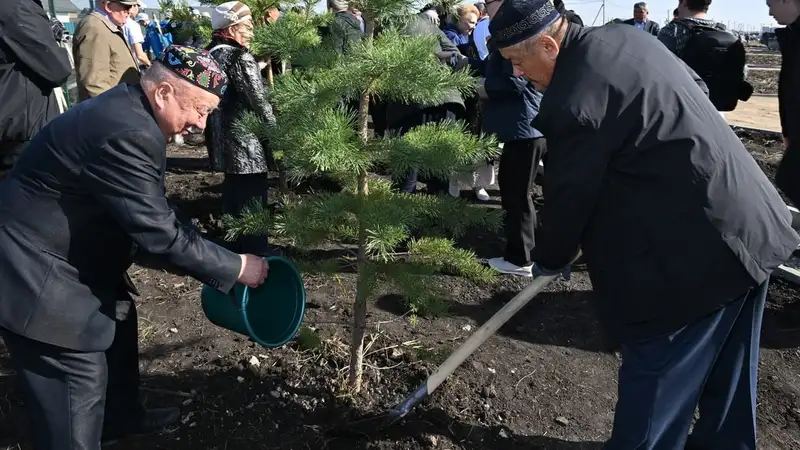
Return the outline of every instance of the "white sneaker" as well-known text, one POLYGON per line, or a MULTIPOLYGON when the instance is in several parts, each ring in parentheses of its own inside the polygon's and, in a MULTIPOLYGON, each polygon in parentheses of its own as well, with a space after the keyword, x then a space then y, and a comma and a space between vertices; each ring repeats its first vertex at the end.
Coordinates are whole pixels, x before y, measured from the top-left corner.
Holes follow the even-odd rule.
POLYGON ((458 198, 459 196, 460 198, 460 188, 458 179, 455 176, 449 180, 449 187, 448 191, 450 196, 458 198))
POLYGON ((519 266, 507 261, 501 257, 488 259, 488 265, 497 271, 504 274, 528 277, 532 277, 532 264, 524 266, 519 266))
POLYGON ((484 188, 475 188, 475 193, 477 197, 478 200, 483 201, 487 201, 491 200, 489 195, 484 188))

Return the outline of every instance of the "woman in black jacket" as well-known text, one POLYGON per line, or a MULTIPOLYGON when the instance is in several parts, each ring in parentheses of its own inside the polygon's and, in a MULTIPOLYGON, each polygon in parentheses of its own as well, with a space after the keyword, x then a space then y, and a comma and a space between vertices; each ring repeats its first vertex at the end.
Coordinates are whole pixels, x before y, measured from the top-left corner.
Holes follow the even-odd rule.
MULTIPOLYGON (((265 122, 274 123, 275 119, 258 65, 247 46, 253 35, 253 27, 249 8, 240 1, 231 7, 227 4, 218 6, 212 14, 212 26, 214 30, 208 49, 228 78, 230 83, 217 109, 209 116, 205 136, 213 169, 225 173, 222 198, 224 213, 238 215, 254 200, 265 204, 267 200, 269 169, 276 170, 271 154, 265 146, 254 134, 240 130, 235 125, 246 112, 254 112, 265 122)), ((267 239, 262 236, 242 236, 234 245, 234 251, 263 255, 268 253, 267 239)))

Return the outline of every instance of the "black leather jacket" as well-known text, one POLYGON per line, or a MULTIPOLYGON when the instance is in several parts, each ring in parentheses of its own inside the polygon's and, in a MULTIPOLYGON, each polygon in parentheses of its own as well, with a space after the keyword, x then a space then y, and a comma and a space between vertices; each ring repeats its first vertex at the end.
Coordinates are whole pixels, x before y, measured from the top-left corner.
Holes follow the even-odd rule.
POLYGON ((208 47, 212 55, 229 78, 230 84, 217 109, 209 116, 205 133, 206 141, 214 170, 232 174, 246 174, 263 173, 275 169, 272 156, 264 144, 252 133, 242 132, 234 125, 248 111, 255 112, 261 119, 269 123, 275 123, 272 107, 268 101, 268 93, 256 61, 248 49, 229 39, 214 37, 208 47))

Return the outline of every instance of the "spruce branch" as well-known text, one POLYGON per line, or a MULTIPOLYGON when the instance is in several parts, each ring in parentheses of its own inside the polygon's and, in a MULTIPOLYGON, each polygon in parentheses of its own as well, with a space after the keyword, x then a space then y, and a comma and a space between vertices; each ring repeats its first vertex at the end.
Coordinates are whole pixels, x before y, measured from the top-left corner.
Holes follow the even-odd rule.
POLYGON ((292 57, 308 49, 319 45, 321 41, 317 28, 318 23, 304 15, 293 12, 287 12, 282 14, 281 18, 273 23, 257 26, 254 30, 254 35, 249 45, 251 52, 257 56, 273 56, 284 60, 292 57))
POLYGON ((242 210, 241 215, 235 216, 226 213, 222 218, 223 226, 226 232, 225 239, 229 241, 235 240, 242 236, 251 235, 262 235, 266 236, 272 228, 273 224, 273 217, 262 202, 252 201, 242 210))
POLYGON ((423 238, 412 241, 409 245, 410 258, 412 262, 434 267, 438 270, 464 277, 478 283, 484 283, 493 279, 496 273, 494 270, 479 263, 473 251, 456 248, 452 240, 444 238, 423 238))
POLYGON ((414 168, 429 176, 446 179, 454 173, 470 171, 483 161, 497 157, 499 153, 497 142, 493 135, 479 137, 468 133, 465 123, 447 120, 442 122, 425 124, 414 128, 402 136, 387 136, 379 145, 384 147, 385 162, 391 174, 401 176, 414 168))

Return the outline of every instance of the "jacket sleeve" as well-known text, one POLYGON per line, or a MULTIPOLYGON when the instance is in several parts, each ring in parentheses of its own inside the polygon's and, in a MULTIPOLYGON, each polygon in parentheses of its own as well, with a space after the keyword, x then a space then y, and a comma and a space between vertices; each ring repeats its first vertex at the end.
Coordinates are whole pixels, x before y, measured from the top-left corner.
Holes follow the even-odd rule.
MULTIPOLYGON (((570 113, 563 107, 560 117, 548 119, 556 127, 555 139, 548 138, 548 157, 543 182, 543 194, 547 201, 543 207, 542 239, 538 240, 531 256, 534 261, 544 268, 553 270, 565 267, 577 253, 585 227, 593 210, 610 160, 615 148, 619 147, 622 137, 627 135, 624 130, 599 123, 591 123, 581 115, 570 113)), ((536 119, 532 124, 538 128, 536 119)))
POLYGON ((707 97, 709 96, 709 90, 707 85, 703 79, 689 66, 681 59, 676 56, 678 60, 688 72, 694 81, 707 97))
POLYGON ((91 99, 112 88, 108 75, 111 71, 111 47, 106 36, 101 36, 96 29, 89 27, 82 35, 77 36, 73 44, 73 52, 76 65, 76 76, 77 82, 88 94, 91 99))
POLYGON ((241 266, 240 256, 204 239, 188 227, 183 227, 177 220, 164 195, 162 178, 166 157, 163 145, 147 132, 136 130, 124 130, 110 137, 101 148, 85 161, 80 175, 90 191, 140 248, 146 252, 165 259, 167 263, 184 271, 189 275, 223 292, 229 291, 235 285, 241 266))
POLYGON ((443 31, 437 29, 438 33, 439 41, 442 51, 447 52, 456 52, 460 53, 457 46, 453 43, 443 31))
POLYGON ((655 36, 658 36, 660 30, 660 26, 657 22, 651 21, 649 22, 653 25, 651 25, 651 34, 655 36))
POLYGON ((232 80, 237 86, 237 91, 242 93, 242 97, 246 105, 262 119, 271 124, 275 124, 275 119, 272 108, 268 100, 268 95, 258 65, 253 56, 249 52, 243 51, 240 57, 236 59, 236 63, 231 68, 231 76, 232 80))
POLYGON ((18 59, 23 64, 29 68, 48 84, 49 88, 59 87, 67 80, 72 71, 67 51, 58 46, 53 36, 53 32, 47 19, 35 10, 36 6, 35 2, 19 2, 20 6, 15 8, 13 26, 2 26, 5 36, 1 37, 3 41, 18 59))

